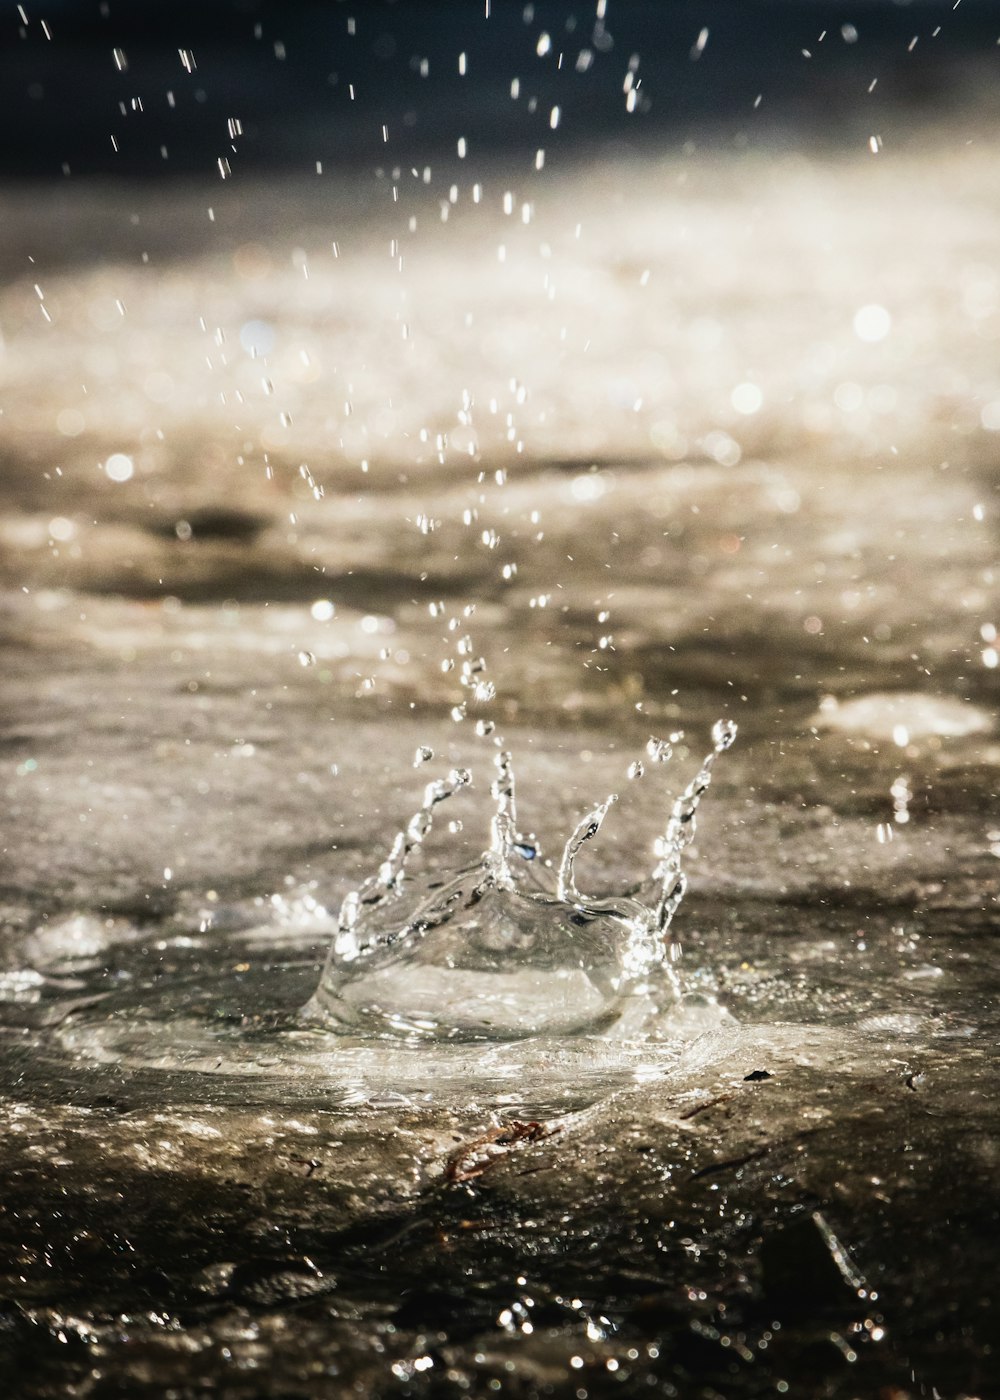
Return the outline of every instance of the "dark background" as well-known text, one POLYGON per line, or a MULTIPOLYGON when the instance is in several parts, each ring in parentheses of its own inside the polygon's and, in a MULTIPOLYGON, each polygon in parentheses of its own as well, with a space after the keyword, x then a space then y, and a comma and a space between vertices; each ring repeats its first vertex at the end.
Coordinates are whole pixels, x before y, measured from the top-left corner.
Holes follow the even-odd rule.
POLYGON ((219 176, 218 159, 228 160, 233 179, 252 172, 312 173, 316 166, 407 163, 454 151, 460 134, 476 154, 622 141, 685 139, 692 133, 745 144, 787 139, 837 143, 871 131, 905 142, 929 112, 990 124, 999 106, 991 90, 1000 69, 1000 10, 994 0, 828 3, 798 0, 609 0, 603 25, 595 20, 595 0, 493 1, 489 19, 482 0, 326 0, 322 3, 258 0, 86 0, 80 3, 25 1, 26 25, 12 0, 3 0, 0 18, 0 175, 46 179, 75 175, 219 176), (622 85, 632 54, 639 55, 640 111, 626 115, 622 85), (586 47, 595 55, 588 72, 576 71, 577 54, 586 47), (536 43, 543 30, 551 35, 552 52, 539 58, 536 43), (563 111, 559 131, 549 130, 549 111, 557 102, 563 111), (697 59, 691 52, 703 27, 710 37, 697 59), (185 72, 179 50, 193 51, 196 68, 185 72), (522 79, 521 100, 510 100, 511 77, 522 79), (461 51, 468 53, 468 76, 457 73, 461 51), (230 139, 228 119, 238 119, 243 133, 230 139), (844 41, 844 25, 855 26, 857 40, 844 41), (114 49, 123 50, 128 67, 117 68, 114 49), (429 75, 421 77, 419 59, 429 59, 429 75))

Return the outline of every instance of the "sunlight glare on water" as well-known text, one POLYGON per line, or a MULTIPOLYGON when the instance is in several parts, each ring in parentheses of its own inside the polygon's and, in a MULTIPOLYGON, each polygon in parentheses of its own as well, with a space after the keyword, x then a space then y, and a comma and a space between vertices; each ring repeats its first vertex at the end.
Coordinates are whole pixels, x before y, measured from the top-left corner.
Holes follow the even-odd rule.
POLYGON ((870 0, 841 25, 809 0, 773 6, 607 1, 263 6, 223 0, 212 6, 10 8, 0 64, 5 129, 0 300, 0 788, 0 1368, 30 1400, 113 1395, 578 1395, 988 1395, 995 1384, 998 1011, 997 433, 1000 429, 996 24, 983 0, 943 9, 870 0))

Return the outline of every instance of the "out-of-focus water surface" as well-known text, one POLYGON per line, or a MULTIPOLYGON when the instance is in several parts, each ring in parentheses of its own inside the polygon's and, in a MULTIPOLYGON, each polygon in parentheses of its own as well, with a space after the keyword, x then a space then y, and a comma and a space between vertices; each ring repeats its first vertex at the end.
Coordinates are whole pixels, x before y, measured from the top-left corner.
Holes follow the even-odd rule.
POLYGON ((997 435, 1000 425, 997 146, 935 126, 902 151, 682 148, 535 162, 409 169, 187 186, 8 186, 3 195, 7 240, 36 260, 9 261, 0 296, 0 624, 3 633, 2 1148, 0 1355, 21 1395, 926 1395, 995 1393, 998 1025, 997 435), (421 880, 468 865, 488 843, 493 723, 515 756, 521 821, 554 859, 577 819, 611 790, 621 799, 581 858, 580 885, 622 892, 649 873, 672 798, 696 769, 719 715, 741 727, 700 810, 688 897, 677 920, 684 997, 634 1032, 429 1044, 332 1036, 295 1018, 316 987, 342 896, 376 869, 430 779, 461 765, 473 772, 416 857, 421 880), (673 762, 627 776, 649 737, 675 733, 673 762), (470 656, 497 697, 458 684, 470 656))

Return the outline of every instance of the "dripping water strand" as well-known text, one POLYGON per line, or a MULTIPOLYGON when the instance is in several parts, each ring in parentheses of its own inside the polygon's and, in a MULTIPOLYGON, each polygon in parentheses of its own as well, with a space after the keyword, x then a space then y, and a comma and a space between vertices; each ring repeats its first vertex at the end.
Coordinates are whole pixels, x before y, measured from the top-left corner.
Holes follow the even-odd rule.
POLYGON ((446 778, 429 783, 425 790, 422 803, 405 828, 398 832, 388 855, 375 875, 368 878, 356 889, 348 893, 341 904, 335 949, 339 957, 354 957, 358 950, 355 928, 362 909, 376 906, 391 892, 398 890, 402 882, 407 863, 413 851, 423 843, 432 829, 434 808, 473 780, 468 768, 452 769, 446 778))
POLYGON ((491 792, 496 801, 496 808, 491 824, 491 851, 494 873, 498 883, 509 887, 514 879, 510 863, 511 857, 518 842, 516 810, 515 783, 511 753, 502 749, 495 756, 497 776, 492 785, 491 792))
POLYGON ((558 873, 557 895, 559 899, 567 903, 579 902, 585 897, 580 894, 575 882, 575 860, 582 846, 598 834, 609 809, 618 799, 616 794, 611 794, 604 802, 596 807, 581 820, 571 835, 564 848, 558 873))
POLYGON ((712 779, 712 772, 717 756, 731 747, 736 738, 737 727, 734 721, 718 720, 712 730, 713 748, 705 758, 697 775, 675 801, 665 833, 660 842, 660 859, 652 877, 660 883, 660 894, 654 917, 654 927, 661 936, 667 932, 682 901, 687 887, 687 880, 682 868, 683 852, 695 836, 697 809, 712 779))

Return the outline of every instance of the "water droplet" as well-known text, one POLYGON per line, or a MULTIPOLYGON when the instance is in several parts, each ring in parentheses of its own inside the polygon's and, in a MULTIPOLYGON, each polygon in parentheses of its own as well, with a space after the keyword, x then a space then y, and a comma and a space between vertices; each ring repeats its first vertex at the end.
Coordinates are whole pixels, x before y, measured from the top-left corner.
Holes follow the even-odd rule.
POLYGON ((672 747, 668 741, 651 736, 646 743, 646 752, 651 761, 658 763, 668 762, 672 755, 672 747))
POLYGON ((695 61, 700 58, 706 47, 710 36, 710 31, 708 27, 703 27, 700 31, 690 52, 690 58, 695 61))
POLYGON ((716 752, 722 752, 729 749, 737 738, 738 726, 734 721, 719 719, 712 728, 712 738, 716 752))

